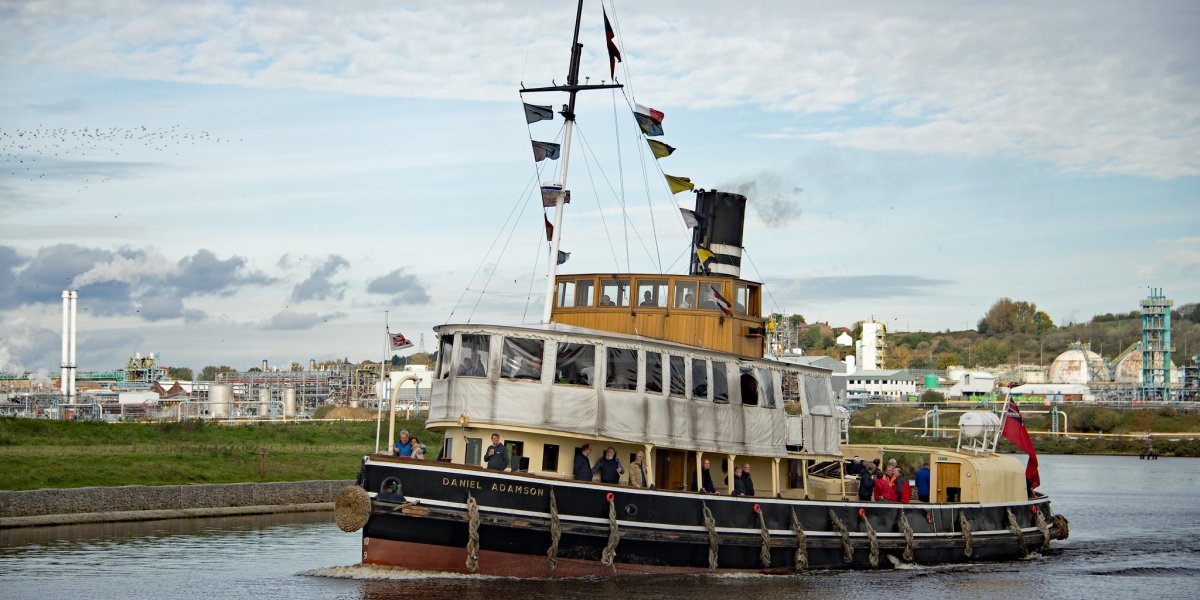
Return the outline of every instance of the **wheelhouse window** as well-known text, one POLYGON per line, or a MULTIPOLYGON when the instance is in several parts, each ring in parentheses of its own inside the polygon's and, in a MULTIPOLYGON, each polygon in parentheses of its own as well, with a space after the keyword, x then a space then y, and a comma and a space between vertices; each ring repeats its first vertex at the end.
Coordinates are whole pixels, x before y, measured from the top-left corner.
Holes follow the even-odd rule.
POLYGON ((692 309, 697 308, 695 295, 696 291, 696 282, 692 281, 677 281, 675 285, 674 294, 674 307, 692 309))
POLYGON ((663 391, 662 383, 663 367, 661 354, 657 352, 646 352, 646 371, 645 392, 659 394, 663 391))
POLYGON ((667 300, 667 282, 664 280, 638 280, 637 285, 637 298, 639 307, 665 307, 667 300))
POLYGON ((460 361, 456 369, 456 375, 460 377, 487 377, 488 371, 490 344, 490 335, 461 335, 462 344, 460 350, 460 361))
POLYGON ((757 371, 758 389, 761 400, 761 405, 770 408, 776 408, 776 399, 773 381, 773 372, 769 369, 760 367, 757 371))
POLYGON ((741 399, 741 404, 753 406, 759 404, 760 391, 762 388, 753 368, 743 367, 740 370, 739 383, 741 399))
POLYGON ((729 396, 727 376, 727 363, 714 361, 712 363, 712 376, 713 398, 714 402, 721 403, 729 403, 729 396))
POLYGON ((782 399, 785 404, 800 401, 800 376, 798 372, 792 371, 784 371, 782 375, 782 399))
POLYGON ((627 279, 608 279, 602 280, 600 306, 618 306, 625 307, 629 306, 630 300, 630 281, 627 279))
POLYGON ((686 362, 684 358, 679 356, 669 356, 669 369, 670 395, 675 397, 686 398, 686 362))
POLYGON ((708 386, 707 361, 700 359, 692 359, 692 394, 693 399, 708 400, 708 386))
POLYGON ((590 279, 580 279, 574 280, 560 281, 558 291, 558 306, 563 307, 585 307, 592 306, 594 301, 593 294, 595 288, 594 281, 590 279))
POLYGON ((503 347, 502 362, 500 377, 510 379, 539 380, 541 376, 544 341, 539 340, 516 338, 505 338, 503 347))
POLYGON ((437 377, 440 379, 448 377, 452 364, 453 335, 441 335, 439 344, 438 357, 437 377))
POLYGON ((595 346, 590 344, 558 343, 556 351, 555 376, 554 381, 559 384, 590 386, 594 383, 595 361, 595 346))
POLYGON ((699 292, 699 308, 706 310, 720 310, 716 298, 713 292, 715 291, 723 298, 725 297, 722 291, 722 284, 710 282, 701 282, 699 292))
POLYGON ((620 348, 607 348, 607 359, 606 388, 618 390, 635 390, 637 383, 637 354, 636 350, 620 348))
POLYGON ((748 310, 750 306, 750 289, 748 285, 738 284, 735 287, 734 311, 738 314, 748 314, 748 310))

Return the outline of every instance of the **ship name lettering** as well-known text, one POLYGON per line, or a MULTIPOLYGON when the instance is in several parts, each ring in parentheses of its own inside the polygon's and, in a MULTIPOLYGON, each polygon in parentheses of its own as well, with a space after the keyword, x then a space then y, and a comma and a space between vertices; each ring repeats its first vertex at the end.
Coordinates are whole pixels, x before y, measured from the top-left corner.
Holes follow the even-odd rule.
POLYGON ((496 491, 516 494, 520 494, 534 496, 544 496, 546 490, 530 486, 526 486, 498 483, 493 483, 490 491, 496 491))
POLYGON ((456 479, 445 477, 442 480, 443 486, 454 487, 458 487, 472 489, 482 489, 480 482, 467 479, 456 479))

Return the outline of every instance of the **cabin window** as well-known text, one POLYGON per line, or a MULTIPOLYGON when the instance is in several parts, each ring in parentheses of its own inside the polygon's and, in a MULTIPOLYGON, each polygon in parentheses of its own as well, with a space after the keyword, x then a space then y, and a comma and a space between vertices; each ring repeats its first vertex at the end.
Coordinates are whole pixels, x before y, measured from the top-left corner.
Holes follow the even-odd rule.
POLYGON ((739 384, 742 404, 753 406, 759 404, 759 391, 761 387, 753 369, 748 367, 742 367, 740 370, 739 384))
POLYGON ((607 348, 607 357, 606 388, 618 390, 635 390, 637 383, 637 354, 635 350, 620 348, 607 348))
POLYGON ((708 400, 708 388, 707 361, 700 359, 692 359, 692 397, 695 399, 708 400))
POLYGON ((637 291, 638 307, 665 307, 667 300, 667 282, 664 280, 638 280, 637 291))
POLYGON ((595 346, 590 344, 558 343, 556 353, 555 382, 561 384, 591 386, 594 381, 595 359, 595 346))
POLYGON ((747 314, 748 308, 750 305, 750 290, 748 286, 740 284, 735 286, 734 312, 738 314, 747 314))
POLYGON ((452 364, 453 335, 442 335, 440 339, 438 354, 438 364, 437 371, 439 380, 448 377, 452 364))
POLYGON ((542 467, 542 471, 548 471, 553 472, 558 470, 559 445, 554 444, 545 444, 543 448, 542 467))
POLYGON ((490 335, 467 335, 461 335, 460 361, 455 374, 460 377, 487 377, 488 371, 490 343, 490 335))
POLYGON ((695 297, 696 289, 696 283, 693 281, 678 281, 675 286, 674 295, 674 306, 677 308, 683 308, 692 309, 696 308, 696 301, 695 297))
POLYGON ((482 438, 468 438, 466 440, 466 454, 464 464, 473 465, 479 465, 482 452, 482 438))
POLYGON ((686 398, 686 374, 685 367, 686 363, 684 358, 679 356, 669 356, 669 367, 670 395, 675 397, 686 398))
POLYGON ((727 376, 727 364, 722 362, 712 361, 712 376, 713 398, 714 402, 721 403, 729 403, 729 398, 727 376))
POLYGON ((659 394, 663 391, 662 382, 662 354, 655 352, 646 352, 646 373, 645 392, 659 394))
MULTIPOLYGON (((717 297, 714 292, 724 298, 724 294, 721 293, 723 287, 721 283, 703 282, 700 284, 699 297, 699 308, 706 310, 720 310, 718 303, 717 297)), ((729 311, 731 307, 726 306, 729 311)))
POLYGON ((557 298, 558 306, 563 307, 583 307, 592 306, 594 283, 591 279, 560 281, 558 287, 557 298))
POLYGON ((630 281, 627 279, 609 279, 602 280, 600 306, 616 306, 627 307, 630 303, 630 281))
POLYGON ((799 402, 801 398, 800 385, 800 376, 798 372, 792 371, 783 371, 782 378, 782 399, 785 404, 795 402, 799 402))
POLYGON ((773 382, 773 373, 770 369, 764 368, 758 368, 757 373, 758 390, 761 400, 761 405, 770 408, 776 408, 776 400, 773 382))
POLYGON ((510 379, 537 380, 541 378, 543 350, 544 341, 540 340, 513 338, 505 338, 504 342, 500 377, 510 379))

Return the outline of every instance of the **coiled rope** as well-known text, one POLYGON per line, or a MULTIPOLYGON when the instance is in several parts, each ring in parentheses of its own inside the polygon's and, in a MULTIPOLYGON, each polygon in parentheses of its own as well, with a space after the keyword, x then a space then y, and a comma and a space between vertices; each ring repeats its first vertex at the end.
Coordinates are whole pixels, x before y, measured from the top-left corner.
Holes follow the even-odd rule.
POLYGON ((849 533, 845 525, 836 514, 833 509, 829 509, 829 513, 833 527, 837 531, 841 534, 843 546, 843 559, 847 564, 853 560, 853 548, 850 539, 849 533))
POLYGON ((1037 526, 1043 537, 1041 548, 1044 552, 1050 550, 1050 545, 1051 539, 1048 525, 1043 515, 1042 511, 1038 510, 1035 513, 1037 526))
POLYGON ((561 535, 561 531, 555 493, 551 488, 550 493, 551 536, 551 545, 547 552, 548 558, 548 565, 551 571, 555 571, 557 566, 557 556, 559 543, 561 535))
POLYGON ((1055 526, 1057 530, 1056 539, 1063 540, 1067 539, 1069 536, 1069 522, 1065 516, 1060 514, 1052 515, 1051 521, 1055 526))
POLYGON ((760 562, 764 568, 769 568, 771 564, 770 543, 770 533, 766 526, 764 516, 760 506, 756 504, 754 507, 760 527, 760 536, 761 540, 760 551, 760 562))
POLYGON ((959 516, 959 524, 965 541, 964 548, 964 555, 967 557, 971 557, 973 553, 972 531, 971 526, 964 513, 960 511, 959 516))
POLYGON ((703 517, 706 529, 708 533, 709 541, 709 546, 708 561, 710 570, 714 570, 718 568, 718 541, 715 524, 715 520, 710 510, 702 500, 703 517))
POLYGON ((469 537, 466 549, 467 553, 466 564, 467 569, 472 573, 477 572, 478 568, 479 535, 478 531, 479 525, 479 512, 478 505, 475 499, 469 493, 467 503, 469 519, 469 537))
POLYGON ((1013 533, 1017 540, 1020 551, 1020 556, 1023 558, 1027 556, 1028 552, 1022 531, 1018 524, 1015 516, 1011 509, 1007 509, 1007 514, 1010 531, 1013 533))
POLYGON ((869 543, 869 565, 873 568, 877 568, 879 563, 879 554, 877 534, 870 522, 864 515, 863 520, 867 528, 868 539, 869 543))
POLYGON ((807 569, 808 565, 808 559, 806 545, 806 535, 799 521, 794 508, 791 508, 791 525, 797 539, 797 547, 795 557, 794 569, 799 572, 807 569))
POLYGON ((914 532, 908 520, 906 512, 902 509, 900 513, 899 525, 905 537, 905 547, 902 556, 904 561, 912 562, 914 558, 914 551, 915 547, 914 532))
POLYGON ((601 559, 601 563, 606 566, 612 567, 615 559, 616 548, 619 542, 619 535, 618 526, 616 518, 615 501, 614 495, 610 492, 607 496, 609 507, 609 532, 608 541, 602 553, 601 559))

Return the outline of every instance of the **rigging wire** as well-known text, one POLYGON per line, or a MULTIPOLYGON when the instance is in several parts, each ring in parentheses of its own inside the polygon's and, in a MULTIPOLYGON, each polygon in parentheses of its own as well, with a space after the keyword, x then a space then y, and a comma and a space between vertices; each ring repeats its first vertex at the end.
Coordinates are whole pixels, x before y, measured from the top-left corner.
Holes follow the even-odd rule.
MULTIPOLYGON (((617 151, 618 172, 620 191, 620 203, 623 213, 626 212, 625 185, 623 167, 623 160, 621 148, 618 121, 615 88, 611 92, 613 107, 614 140, 617 151)), ((632 272, 629 245, 628 220, 623 220, 623 231, 627 266, 625 271, 632 272)))
MULTIPOLYGON (((500 252, 497 257, 497 268, 491 269, 482 289, 486 290, 495 274, 498 269, 498 265, 502 258, 504 253, 507 249, 514 233, 520 221, 521 212, 518 212, 516 218, 512 219, 512 226, 509 230, 508 236, 500 252)), ((467 322, 469 323, 473 317, 484 295, 480 294, 468 317, 467 322)), ((525 201, 528 202, 528 195, 526 195, 525 201)))
MULTIPOLYGON (((541 248, 539 244, 534 244, 535 255, 531 271, 529 287, 525 296, 525 304, 522 315, 521 322, 526 322, 529 305, 533 295, 532 291, 536 277, 538 265, 540 261, 541 252, 541 248)), ((549 250, 547 250, 546 255, 549 256, 549 250)), ((554 257, 556 261, 558 257, 554 257)))
POLYGON ((782 314, 782 309, 771 293, 766 283, 765 278, 752 259, 749 255, 748 251, 743 247, 742 249, 743 253, 754 269, 760 280, 762 287, 767 293, 767 294, 775 308, 774 312, 782 314))
MULTIPOLYGON (((580 132, 580 136, 585 150, 585 165, 587 164, 586 157, 590 155, 591 159, 596 162, 599 172, 615 198, 616 192, 606 174, 594 152, 587 140, 586 136, 580 132)), ((638 230, 637 225, 629 217, 628 212, 622 205, 623 218, 627 220, 629 225, 634 230, 634 236, 638 241, 649 260, 653 261, 654 258, 638 230)), ((575 130, 579 131, 578 123, 575 130)))

